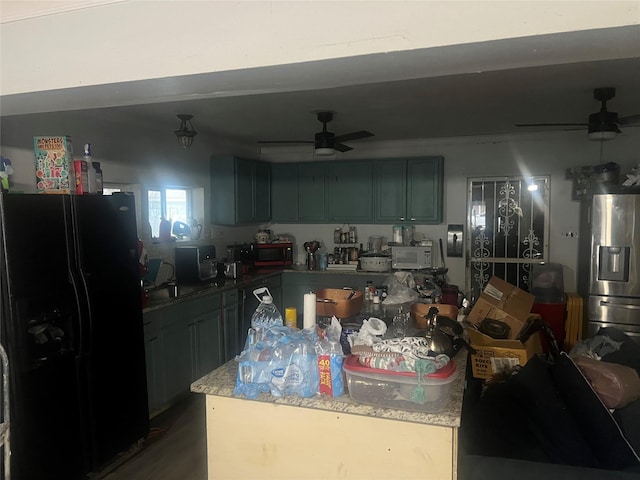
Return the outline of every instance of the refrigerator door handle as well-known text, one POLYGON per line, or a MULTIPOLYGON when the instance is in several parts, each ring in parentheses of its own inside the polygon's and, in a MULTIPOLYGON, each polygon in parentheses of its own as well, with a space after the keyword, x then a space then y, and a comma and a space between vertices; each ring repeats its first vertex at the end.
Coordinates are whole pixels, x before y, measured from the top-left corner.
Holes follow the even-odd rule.
POLYGON ((620 308, 634 310, 640 310, 640 305, 615 303, 607 301, 600 301, 600 306, 607 307, 620 308))

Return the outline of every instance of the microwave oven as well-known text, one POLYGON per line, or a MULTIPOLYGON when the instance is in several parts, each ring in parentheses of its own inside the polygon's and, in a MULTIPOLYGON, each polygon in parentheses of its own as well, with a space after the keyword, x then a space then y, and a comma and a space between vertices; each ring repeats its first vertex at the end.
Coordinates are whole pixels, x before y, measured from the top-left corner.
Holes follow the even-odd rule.
POLYGON ((429 245, 425 246, 391 246, 392 256, 392 268, 400 270, 418 270, 432 267, 432 246, 429 245))
POLYGON ((290 242, 284 242, 280 243, 257 243, 253 244, 253 263, 255 267, 276 266, 285 266, 293 264, 293 244, 290 242))
POLYGON ((217 264, 215 258, 216 255, 215 246, 212 245, 208 246, 183 246, 175 247, 175 274, 176 282, 180 284, 191 284, 201 282, 215 278, 217 274, 217 264))

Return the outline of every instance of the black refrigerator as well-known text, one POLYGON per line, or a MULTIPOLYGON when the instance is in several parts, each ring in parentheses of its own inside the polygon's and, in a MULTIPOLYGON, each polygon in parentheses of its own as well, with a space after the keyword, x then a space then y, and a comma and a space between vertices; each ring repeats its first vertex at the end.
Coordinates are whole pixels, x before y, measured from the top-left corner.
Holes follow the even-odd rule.
POLYGON ((11 477, 23 480, 39 479, 80 479, 107 466, 122 452, 129 450, 148 434, 149 423, 135 208, 134 197, 126 194, 79 196, 48 194, 2 194, 0 198, 0 322, 0 340, 8 354, 10 371, 11 477))

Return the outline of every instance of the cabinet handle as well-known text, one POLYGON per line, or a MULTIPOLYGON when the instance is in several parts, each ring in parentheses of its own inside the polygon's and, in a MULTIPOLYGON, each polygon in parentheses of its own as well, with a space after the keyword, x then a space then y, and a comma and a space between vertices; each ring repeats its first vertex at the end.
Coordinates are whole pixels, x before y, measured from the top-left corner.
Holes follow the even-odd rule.
POLYGON ((412 217, 410 220, 411 221, 415 221, 415 218, 412 217))
POLYGON ((400 221, 404 221, 405 219, 405 217, 400 217, 400 221))

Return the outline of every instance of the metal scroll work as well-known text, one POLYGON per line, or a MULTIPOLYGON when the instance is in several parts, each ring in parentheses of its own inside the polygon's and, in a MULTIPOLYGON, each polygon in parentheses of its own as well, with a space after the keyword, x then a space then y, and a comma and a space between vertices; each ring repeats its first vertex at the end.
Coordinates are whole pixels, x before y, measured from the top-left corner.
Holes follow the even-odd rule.
POLYGON ((531 264, 545 261, 547 255, 548 235, 548 177, 525 178, 521 177, 501 178, 469 179, 469 200, 468 211, 470 256, 467 275, 467 288, 473 298, 477 298, 489 279, 495 275, 523 289, 527 289, 531 264))

